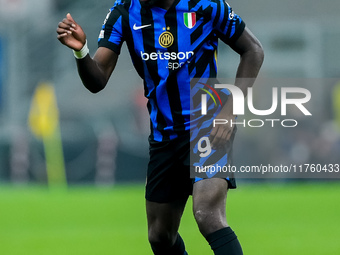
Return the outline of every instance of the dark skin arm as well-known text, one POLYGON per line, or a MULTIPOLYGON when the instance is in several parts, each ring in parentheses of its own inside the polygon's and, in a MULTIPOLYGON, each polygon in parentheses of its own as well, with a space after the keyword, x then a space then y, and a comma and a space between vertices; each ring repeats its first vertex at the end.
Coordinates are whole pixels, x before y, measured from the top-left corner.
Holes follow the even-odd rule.
MULTIPOLYGON (((235 85, 239 87, 243 92, 246 97, 247 93, 247 88, 252 86, 259 71, 263 61, 264 56, 261 44, 249 30, 245 28, 244 32, 234 44, 229 46, 240 55, 240 62, 237 71, 235 85)), ((99 47, 92 59, 88 54, 85 58, 77 60, 77 65, 79 74, 85 87, 94 93, 101 91, 106 85, 117 63, 118 55, 110 49, 99 47)), ((57 32, 59 41, 63 44, 74 50, 79 51, 85 44, 86 40, 86 36, 83 30, 73 19, 69 13, 58 25, 57 32)), ((226 143, 230 138, 233 128, 228 125, 218 125, 211 131, 210 139, 214 148, 218 147, 226 143)), ((232 112, 233 101, 231 96, 222 109, 221 113, 215 118, 220 119, 236 119, 232 112)))
MULTIPOLYGON (((240 55, 240 62, 238 67, 236 76, 235 85, 239 87, 242 91, 245 97, 247 94, 247 88, 252 86, 257 76, 263 62, 264 57, 264 53, 261 45, 257 38, 252 34, 248 28, 246 28, 242 34, 234 44, 230 45, 231 48, 240 55)), ((233 130, 234 126, 232 127, 228 124, 224 125, 216 125, 212 130, 210 135, 211 147, 216 148, 222 146, 229 140, 233 130)), ((236 116, 233 113, 233 99, 231 96, 223 107, 221 111, 216 118, 217 119, 235 120, 236 116)))
MULTIPOLYGON (((89 54, 83 59, 76 59, 77 63, 78 71, 80 77, 85 87, 93 93, 96 93, 102 90, 106 85, 116 65, 118 59, 118 55, 111 50, 100 46, 97 50, 93 58, 91 58, 89 54)), ((57 32, 58 36, 57 37, 60 42, 70 48, 76 51, 82 49, 86 42, 86 36, 83 30, 80 25, 76 23, 70 14, 67 14, 66 18, 63 19, 58 25, 57 32)))
MULTIPOLYGON (((102 90, 106 85, 116 65, 119 56, 113 51, 103 47, 99 47, 92 59, 89 55, 82 59, 77 59, 77 66, 79 75, 85 87, 93 93, 96 93, 102 90)), ((86 42, 86 36, 80 25, 76 23, 70 14, 69 13, 58 25, 57 32, 58 36, 57 37, 60 42, 73 50, 78 51, 82 49, 86 42)), ((150 5, 155 5, 168 10, 174 1, 175 0, 168 0, 164 1, 156 0, 152 1, 148 0, 141 0, 150 3, 150 5)))

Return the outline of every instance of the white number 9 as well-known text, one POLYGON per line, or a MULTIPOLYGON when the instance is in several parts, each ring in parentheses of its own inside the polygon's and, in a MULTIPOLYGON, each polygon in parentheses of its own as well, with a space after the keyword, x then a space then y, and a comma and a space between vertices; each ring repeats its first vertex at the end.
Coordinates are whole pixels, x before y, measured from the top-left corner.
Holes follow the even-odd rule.
POLYGON ((210 142, 208 137, 202 137, 198 142, 198 148, 199 152, 202 152, 198 155, 201 157, 205 157, 208 156, 211 152, 211 147, 210 142), (205 142, 205 147, 202 147, 202 143, 205 142))

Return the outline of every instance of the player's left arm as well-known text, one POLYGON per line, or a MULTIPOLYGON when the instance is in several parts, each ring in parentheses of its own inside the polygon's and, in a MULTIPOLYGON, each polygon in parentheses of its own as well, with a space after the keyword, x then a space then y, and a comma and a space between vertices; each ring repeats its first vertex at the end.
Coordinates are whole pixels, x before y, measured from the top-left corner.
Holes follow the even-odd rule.
MULTIPOLYGON (((240 55, 240 60, 236 76, 235 85, 241 89, 245 97, 247 96, 247 88, 253 86, 253 85, 258 74, 264 59, 264 52, 261 44, 258 39, 254 36, 250 30, 246 27, 240 36, 236 41, 231 44, 229 44, 232 49, 240 55)), ((211 144, 213 148, 217 148, 226 143, 230 139, 234 126, 230 128, 230 125, 218 125, 211 130, 210 138, 211 144)), ((236 116, 233 113, 233 100, 232 96, 230 96, 220 112, 215 119, 235 120, 236 116)))

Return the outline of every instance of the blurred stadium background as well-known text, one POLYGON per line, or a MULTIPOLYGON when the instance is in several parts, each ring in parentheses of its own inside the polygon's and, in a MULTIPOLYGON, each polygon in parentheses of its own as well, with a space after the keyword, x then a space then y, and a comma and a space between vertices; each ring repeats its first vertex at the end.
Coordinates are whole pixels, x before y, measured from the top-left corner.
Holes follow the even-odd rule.
MULTIPOLYGON (((69 11, 86 32, 91 53, 95 53, 97 38, 103 21, 114 0, 93 1, 87 0, 0 0, 0 254, 150 254, 146 238, 146 225, 143 206, 143 185, 148 157, 147 137, 149 132, 149 123, 142 91, 143 86, 134 69, 125 46, 111 80, 103 92, 93 95, 84 88, 77 74, 75 62, 71 51, 60 44, 56 38, 56 25, 69 11), (38 85, 46 82, 53 85, 57 101, 67 183, 75 190, 52 192, 43 187, 48 182, 43 141, 33 135, 28 125, 32 99, 38 85), (136 240, 136 247, 128 242, 129 237, 136 240)), ((262 42, 265 52, 265 62, 261 73, 262 77, 299 79, 303 78, 314 79, 308 88, 313 92, 310 106, 313 111, 313 118, 302 120, 303 124, 286 134, 280 129, 254 131, 240 128, 235 144, 235 165, 259 164, 263 159, 272 164, 289 163, 339 163, 340 149, 340 67, 339 63, 340 53, 338 43, 340 39, 340 2, 335 0, 318 1, 314 0, 286 1, 273 0, 245 1, 229 0, 231 5, 262 42)), ((286 179, 268 180, 253 183, 249 180, 231 196, 230 219, 243 237, 246 254, 306 254, 337 254, 340 249, 334 242, 339 236, 339 218, 339 181, 317 183, 301 179, 293 182, 286 179), (317 241, 321 243, 320 248, 312 244, 317 241)), ((189 210, 185 215, 182 228, 185 236, 194 243, 190 247, 193 254, 208 254, 209 250, 198 234, 189 210)), ((238 56, 220 43, 219 56, 219 77, 231 78, 235 73, 238 56)), ((258 91, 265 91, 264 86, 258 91)))

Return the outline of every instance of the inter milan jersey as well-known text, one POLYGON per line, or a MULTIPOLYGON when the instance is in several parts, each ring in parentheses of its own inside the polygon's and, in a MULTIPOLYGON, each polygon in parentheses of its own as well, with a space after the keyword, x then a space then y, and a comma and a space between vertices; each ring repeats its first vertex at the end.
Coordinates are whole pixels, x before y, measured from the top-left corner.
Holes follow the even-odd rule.
POLYGON ((158 7, 148 7, 141 4, 139 0, 117 0, 105 20, 98 41, 99 47, 106 47, 119 54, 123 42, 126 42, 135 68, 140 76, 144 80, 145 96, 149 99, 148 106, 151 122, 151 139, 155 141, 164 141, 171 140, 190 130, 190 82, 192 78, 215 78, 217 71, 217 52, 218 38, 228 44, 235 42, 243 32, 245 25, 241 18, 235 14, 229 5, 221 0, 175 0, 169 11, 158 7))

